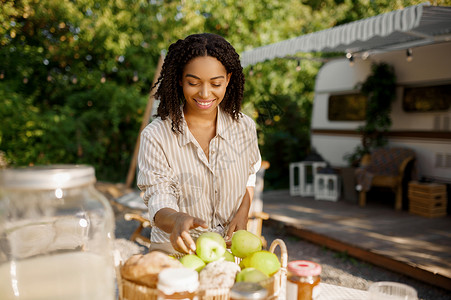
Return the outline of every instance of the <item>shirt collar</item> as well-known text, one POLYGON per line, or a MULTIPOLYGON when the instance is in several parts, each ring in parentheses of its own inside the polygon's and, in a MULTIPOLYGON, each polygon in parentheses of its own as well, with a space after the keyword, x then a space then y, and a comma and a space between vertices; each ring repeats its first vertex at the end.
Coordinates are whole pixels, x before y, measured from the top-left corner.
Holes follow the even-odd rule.
POLYGON ((182 117, 182 133, 180 133, 178 134, 178 138, 179 146, 182 147, 189 143, 191 139, 189 138, 192 136, 189 131, 184 115, 183 109, 183 105, 179 108, 181 109, 182 117))
POLYGON ((230 133, 232 118, 227 114, 218 106, 218 114, 216 128, 217 135, 226 140, 230 138, 230 133))
MULTIPOLYGON (((216 131, 217 135, 226 140, 230 138, 230 127, 232 120, 218 105, 218 111, 216 127, 216 131)), ((182 114, 182 128, 183 132, 178 135, 178 140, 180 147, 182 147, 189 143, 193 137, 189 130, 185 119, 183 110, 183 106, 181 106, 182 114)))

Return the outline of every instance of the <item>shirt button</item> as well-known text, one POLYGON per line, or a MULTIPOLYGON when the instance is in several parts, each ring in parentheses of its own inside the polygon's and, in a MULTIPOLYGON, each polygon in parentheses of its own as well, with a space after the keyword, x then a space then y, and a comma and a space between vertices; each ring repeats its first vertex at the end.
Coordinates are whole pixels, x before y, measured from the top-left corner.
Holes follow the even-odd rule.
POLYGON ((212 150, 211 153, 214 154, 215 152, 215 150, 212 150))
POLYGON ((215 191, 216 195, 218 192, 216 189, 215 191))

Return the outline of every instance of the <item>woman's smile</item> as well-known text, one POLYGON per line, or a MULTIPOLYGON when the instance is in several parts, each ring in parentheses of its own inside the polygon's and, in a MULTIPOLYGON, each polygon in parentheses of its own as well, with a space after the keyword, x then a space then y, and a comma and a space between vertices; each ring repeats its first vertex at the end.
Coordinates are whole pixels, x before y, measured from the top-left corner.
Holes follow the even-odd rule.
POLYGON ((212 100, 206 100, 194 99, 197 104, 202 108, 208 108, 212 105, 215 100, 214 99, 212 100))
POLYGON ((180 83, 182 87, 184 96, 186 101, 184 109, 185 114, 216 114, 216 108, 222 101, 225 95, 231 74, 228 74, 222 63, 215 58, 210 56, 201 56, 195 58, 185 65, 182 77, 180 83))

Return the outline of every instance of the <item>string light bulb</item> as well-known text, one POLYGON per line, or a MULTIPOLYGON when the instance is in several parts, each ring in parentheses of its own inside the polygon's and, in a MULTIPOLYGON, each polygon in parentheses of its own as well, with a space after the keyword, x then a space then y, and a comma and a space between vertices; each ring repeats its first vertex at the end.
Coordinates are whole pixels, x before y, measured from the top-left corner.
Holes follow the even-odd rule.
POLYGON ((299 59, 297 62, 296 71, 299 72, 301 70, 300 61, 299 59))
POLYGON ((406 60, 407 62, 411 62, 413 59, 413 53, 411 48, 408 48, 406 51, 406 60))
POLYGON ((1 80, 4 79, 5 75, 4 71, 3 69, 0 73, 0 78, 1 80))
POLYGON ((253 76, 254 72, 253 70, 253 66, 251 66, 249 73, 250 76, 253 76))
POLYGON ((362 60, 367 60, 369 58, 370 54, 368 51, 365 51, 362 55, 362 60))
POLYGON ((139 78, 138 76, 138 72, 136 71, 134 71, 133 80, 135 82, 137 82, 139 78))
POLYGON ((349 65, 352 66, 354 65, 354 57, 352 53, 348 52, 346 55, 346 56, 349 61, 349 65))
POLYGON ((101 83, 105 83, 106 82, 106 78, 105 74, 102 74, 102 76, 100 80, 101 83))

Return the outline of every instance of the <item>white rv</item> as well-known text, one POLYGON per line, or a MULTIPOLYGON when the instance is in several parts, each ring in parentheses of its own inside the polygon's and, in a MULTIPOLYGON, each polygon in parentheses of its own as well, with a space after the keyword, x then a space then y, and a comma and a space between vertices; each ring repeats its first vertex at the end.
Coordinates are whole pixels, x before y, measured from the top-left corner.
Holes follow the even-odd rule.
POLYGON ((390 133, 390 145, 412 148, 416 153, 419 176, 451 183, 451 110, 450 106, 451 66, 451 6, 433 6, 426 2, 320 31, 303 35, 243 52, 241 59, 243 67, 279 57, 296 58, 296 53, 323 52, 338 52, 345 53, 353 59, 353 65, 345 58, 326 63, 317 75, 312 120, 312 146, 331 164, 338 167, 347 165, 343 155, 351 152, 360 142, 360 136, 356 130, 360 126, 364 124, 364 116, 358 113, 366 99, 355 95, 358 91, 356 84, 365 80, 371 72, 371 65, 375 62, 386 62, 394 67, 398 83, 396 100, 392 107, 392 125, 390 133), (342 108, 348 104, 349 113, 342 108))
MULTIPOLYGON (((351 109, 356 110, 354 102, 359 100, 355 96, 359 91, 357 85, 365 80, 371 72, 371 67, 373 63, 385 62, 393 66, 397 77, 396 99, 392 105, 392 124, 389 134, 389 146, 407 147, 415 151, 419 176, 443 182, 451 183, 451 42, 445 42, 414 48, 408 53, 402 50, 371 54, 365 60, 365 53, 361 56, 354 59, 352 65, 347 58, 327 62, 320 70, 316 80, 311 129, 311 137, 312 147, 334 166, 347 166, 347 161, 343 158, 347 153, 351 153, 357 145, 361 143, 361 135, 356 131, 358 127, 364 124, 363 119, 355 116, 332 111, 338 106, 333 102, 348 98, 348 103, 354 104, 351 109), (421 104, 428 103, 427 107, 421 104)), ((344 101, 340 103, 341 112, 347 103, 344 101)))

